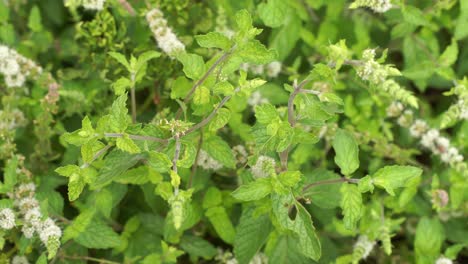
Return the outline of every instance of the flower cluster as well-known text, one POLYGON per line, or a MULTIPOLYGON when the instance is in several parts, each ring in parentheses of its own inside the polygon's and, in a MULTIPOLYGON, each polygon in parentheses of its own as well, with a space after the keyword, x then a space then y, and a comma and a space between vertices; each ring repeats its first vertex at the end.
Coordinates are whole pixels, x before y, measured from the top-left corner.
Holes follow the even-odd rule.
POLYGON ((451 264, 453 263, 452 260, 449 259, 445 257, 440 257, 436 260, 435 264, 451 264))
POLYGON ((464 157, 459 153, 458 149, 450 145, 450 140, 440 134, 439 130, 431 128, 428 125, 424 120, 418 119, 415 120, 413 111, 404 109, 403 105, 399 102, 393 102, 387 109, 387 115, 390 117, 398 117, 397 122, 400 126, 408 128, 411 136, 420 140, 420 144, 434 154, 440 157, 442 161, 452 166, 461 172, 467 171, 466 165, 463 161, 464 157))
POLYGON ((216 160, 211 157, 207 152, 201 149, 200 150, 198 154, 197 165, 207 170, 211 169, 214 170, 218 170, 222 168, 224 166, 216 160))
POLYGON ((247 102, 250 106, 254 106, 270 102, 267 100, 269 99, 264 98, 260 92, 260 91, 256 90, 258 91, 253 92, 248 99, 247 102))
POLYGON ((0 137, 4 137, 5 135, 9 134, 9 132, 19 127, 25 126, 26 120, 23 113, 18 109, 14 109, 11 111, 6 111, 0 110, 0 137))
POLYGON ((104 7, 105 0, 83 0, 82 5, 85 9, 94 10, 102 10, 104 7))
POLYGON ((22 221, 23 225, 21 230, 26 238, 32 238, 36 232, 37 233, 41 241, 47 248, 49 252, 49 256, 54 256, 60 245, 60 239, 62 235, 62 231, 51 218, 47 218, 44 220, 39 207, 39 203, 35 197, 35 193, 36 187, 34 183, 25 183, 20 185, 11 193, 9 195, 14 201, 14 206, 19 209, 19 213, 22 217, 22 221))
POLYGON ((273 61, 265 65, 252 65, 248 63, 244 63, 241 65, 241 69, 247 72, 248 71, 254 74, 255 75, 265 75, 270 78, 275 78, 280 74, 282 67, 282 66, 281 62, 277 61, 273 61))
POLYGON ((0 228, 3 229, 7 230, 11 229, 16 225, 15 222, 15 216, 13 210, 10 209, 10 208, 7 208, 0 210, 0 228))
POLYGON ((274 159, 270 157, 266 156, 259 156, 254 166, 251 167, 251 171, 254 177, 257 178, 263 178, 268 177, 275 173, 275 167, 276 163, 274 159))
POLYGON ((11 261, 11 264, 29 264, 29 262, 25 256, 19 256, 17 255, 13 257, 11 261))
POLYGON ((164 18, 163 14, 160 9, 155 8, 147 12, 146 19, 154 36, 154 37, 157 42, 159 47, 167 54, 171 57, 175 57, 177 54, 185 51, 185 47, 183 43, 179 41, 179 40, 172 30, 167 24, 167 20, 164 18))
POLYGON ((25 82, 27 77, 31 75, 42 74, 42 68, 36 65, 36 63, 29 59, 21 55, 15 50, 11 49, 4 45, 0 45, 0 73, 4 75, 4 79, 7 87, 21 87, 25 82))
POLYGON ((393 98, 401 101, 406 104, 416 107, 418 106, 416 98, 411 93, 404 89, 394 80, 387 77, 393 76, 397 76, 401 75, 400 71, 391 65, 386 64, 384 65, 380 64, 375 58, 376 54, 374 49, 367 49, 363 51, 361 61, 360 61, 354 65, 358 76, 363 80, 368 81, 372 85, 379 88, 379 90, 387 94, 393 98))
POLYGON ((468 120, 468 88, 463 84, 457 84, 447 95, 453 95, 451 94, 457 95, 458 98, 456 103, 450 106, 448 110, 443 114, 441 122, 441 127, 446 127, 450 124, 458 120, 468 120))
POLYGON ((438 209, 445 207, 448 203, 449 201, 449 197, 448 193, 445 190, 441 189, 437 189, 432 191, 432 197, 431 201, 434 207, 438 209))
POLYGON ((356 243, 354 244, 353 255, 353 263, 358 263, 358 261, 362 259, 366 259, 372 250, 375 244, 375 241, 370 241, 368 237, 365 235, 360 235, 356 243))
POLYGON ((238 164, 245 164, 247 161, 248 154, 245 147, 242 145, 237 145, 232 148, 232 151, 236 159, 238 164))
POLYGON ((372 10, 377 13, 382 13, 386 12, 392 8, 392 5, 390 0, 355 0, 350 6, 350 8, 368 7, 372 10))

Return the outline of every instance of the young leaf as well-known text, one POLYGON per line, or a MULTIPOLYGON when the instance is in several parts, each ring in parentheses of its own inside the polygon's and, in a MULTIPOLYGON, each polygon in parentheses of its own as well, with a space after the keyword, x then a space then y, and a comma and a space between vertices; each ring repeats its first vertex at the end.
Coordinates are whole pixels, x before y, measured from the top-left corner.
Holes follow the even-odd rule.
POLYGON ((219 109, 214 119, 210 122, 209 129, 211 131, 216 131, 221 128, 225 126, 229 121, 231 117, 231 112, 229 109, 225 108, 220 108, 222 109, 219 109))
POLYGON ((210 221, 213 226, 221 239, 227 243, 232 244, 234 241, 235 234, 235 230, 233 226, 231 221, 228 216, 225 208, 221 206, 215 206, 217 207, 212 207, 207 210, 205 214, 210 221))
POLYGON ((340 168, 342 174, 348 177, 359 168, 359 150, 358 145, 351 133, 341 129, 339 129, 335 135, 334 139, 332 144, 335 151, 335 162, 340 168))
POLYGON ((108 226, 103 222, 96 219, 93 223, 88 225, 86 229, 78 235, 75 239, 77 243, 87 248, 102 249, 110 248, 114 248, 119 246, 121 241, 119 236, 112 228, 108 226))
POLYGON ((177 58, 183 65, 183 70, 186 76, 191 79, 194 80, 198 80, 205 72, 205 65, 202 57, 198 55, 189 53, 180 53, 177 58))
POLYGON ((254 256, 261 248, 265 242, 272 229, 272 225, 268 216, 267 215, 257 216, 254 215, 254 208, 244 208, 238 225, 236 228, 236 233, 234 243, 234 247, 233 251, 239 264, 248 264, 254 256))
POLYGON ((265 104, 257 105, 255 108, 255 116, 258 122, 262 124, 268 124, 275 120, 279 118, 279 116, 276 109, 273 105, 267 103, 265 104))
POLYGON ((416 167, 410 166, 401 166, 395 165, 393 166, 387 166, 378 170, 373 176, 373 181, 374 185, 378 186, 385 189, 390 195, 394 196, 394 189, 404 187, 406 187, 408 183, 410 183, 412 179, 416 177, 420 177, 422 173, 422 169, 416 167))
POLYGON ((223 140, 219 137, 215 136, 212 136, 205 140, 203 145, 203 149, 213 158, 228 168, 235 168, 236 160, 233 154, 230 146, 223 140))
POLYGON ((251 201, 258 200, 265 197, 266 196, 272 192, 272 187, 269 179, 268 178, 264 178, 262 179, 257 179, 257 180, 244 185, 242 185, 232 193, 232 196, 237 199, 243 201, 251 201))
POLYGON ((124 136, 116 139, 116 145, 119 149, 127 152, 133 154, 141 152, 140 148, 133 142, 133 140, 128 137, 129 136, 124 134, 124 136))
POLYGON ((356 186, 351 184, 343 184, 340 190, 342 197, 341 203, 341 207, 343 211, 344 219, 343 218, 344 225, 347 229, 354 230, 358 221, 361 217, 363 212, 363 205, 362 198, 361 194, 356 186))
POLYGON ((268 26, 274 28, 281 26, 285 21, 286 15, 289 9, 288 2, 280 0, 268 0, 266 4, 265 3, 259 4, 258 9, 259 15, 267 27, 268 26))
POLYGON ((116 60, 121 64, 126 67, 126 68, 129 72, 131 70, 129 62, 127 60, 123 54, 115 52, 108 52, 108 56, 109 55, 116 60))
POLYGON ((231 40, 224 35, 218 32, 210 32, 204 35, 199 35, 195 36, 195 38, 197 42, 201 47, 210 48, 218 48, 226 51, 230 49, 231 45, 231 40))
POLYGON ((444 240, 444 230, 442 225, 438 219, 431 219, 424 216, 419 222, 416 228, 416 234, 414 242, 415 254, 415 259, 417 264, 430 263, 434 263, 437 257, 439 257, 442 244, 444 240))

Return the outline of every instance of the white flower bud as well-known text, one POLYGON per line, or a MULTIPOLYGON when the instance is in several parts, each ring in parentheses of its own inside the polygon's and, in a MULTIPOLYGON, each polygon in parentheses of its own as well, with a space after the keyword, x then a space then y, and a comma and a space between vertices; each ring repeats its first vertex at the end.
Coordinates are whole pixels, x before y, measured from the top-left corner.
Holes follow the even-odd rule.
POLYGON ((452 260, 449 259, 445 257, 440 257, 436 260, 435 264, 453 264, 452 260))
POLYGON ((157 42, 159 47, 167 54, 172 57, 176 55, 185 51, 185 47, 183 43, 179 41, 176 35, 172 31, 172 29, 167 26, 167 20, 163 16, 161 10, 155 8, 149 11, 146 15, 146 19, 154 36, 154 37, 157 42))
POLYGON ((277 61, 274 61, 266 65, 266 73, 268 77, 272 78, 276 78, 279 74, 281 71, 282 66, 281 62, 277 61))
POLYGON ((206 151, 202 150, 200 150, 198 155, 197 164, 201 167, 208 170, 211 169, 216 171, 220 169, 224 166, 216 160, 211 157, 206 151))
POLYGON ((263 178, 268 177, 274 173, 275 173, 275 167, 276 163, 274 159, 270 157, 266 156, 259 156, 255 165, 251 167, 251 171, 254 177, 257 178, 263 178))
POLYGON ((0 211, 0 228, 7 230, 12 229, 15 225, 15 216, 13 210, 12 210, 9 208, 5 208, 0 211))
POLYGON ((426 132, 428 128, 428 126, 426 122, 422 120, 418 119, 413 123, 409 129, 411 135, 418 138, 422 136, 422 134, 426 132))
POLYGON ((11 261, 11 264, 29 264, 29 263, 26 257, 24 256, 19 256, 17 255, 13 257, 11 261))
POLYGON ((396 117, 400 115, 404 109, 404 108, 403 104, 397 101, 395 101, 390 104, 391 105, 387 108, 386 112, 388 117, 396 117))

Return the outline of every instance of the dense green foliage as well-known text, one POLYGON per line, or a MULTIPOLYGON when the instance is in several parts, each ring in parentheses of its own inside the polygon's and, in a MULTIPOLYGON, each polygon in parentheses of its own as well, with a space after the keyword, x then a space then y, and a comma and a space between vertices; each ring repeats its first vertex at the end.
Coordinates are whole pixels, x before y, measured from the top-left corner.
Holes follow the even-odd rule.
POLYGON ((0 158, 3 165, 0 186, 0 263, 227 263, 231 264, 370 263, 468 263, 468 164, 468 78, 468 0, 428 0, 219 0, 209 1, 175 0, 6 0, 0 2, 0 158))

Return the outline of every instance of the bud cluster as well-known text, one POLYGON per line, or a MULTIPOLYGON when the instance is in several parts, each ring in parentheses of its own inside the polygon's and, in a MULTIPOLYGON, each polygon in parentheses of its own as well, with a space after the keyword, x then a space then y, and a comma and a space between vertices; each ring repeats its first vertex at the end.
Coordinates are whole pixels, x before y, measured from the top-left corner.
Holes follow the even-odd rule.
POLYGON ((367 258, 372 250, 375 244, 375 241, 370 241, 368 237, 365 235, 360 235, 356 243, 354 244, 353 253, 353 263, 358 263, 359 260, 367 258))
POLYGON ((270 176, 275 173, 275 167, 276 163, 274 159, 270 157, 266 156, 259 156, 254 166, 251 166, 251 171, 254 177, 257 178, 265 178, 270 176))
POLYGON ((367 7, 377 13, 382 13, 386 12, 392 8, 392 5, 390 0, 356 0, 351 4, 350 8, 367 7))
POLYGON ((36 76, 42 73, 42 68, 35 63, 31 60, 21 55, 15 50, 11 49, 4 45, 0 45, 0 72, 4 77, 5 83, 7 87, 19 87, 23 86, 27 78, 31 75, 36 76))
POLYGON ((280 74, 282 67, 282 66, 281 62, 277 61, 273 61, 265 65, 253 65, 248 63, 244 63, 241 65, 241 69, 247 72, 251 72, 255 75, 265 75, 270 78, 275 78, 280 74))
POLYGON ((35 196, 36 187, 34 183, 23 183, 16 187, 13 193, 9 193, 10 198, 14 200, 14 205, 18 210, 19 214, 22 218, 21 220, 23 224, 21 231, 22 231, 24 236, 29 239, 33 237, 36 232, 41 241, 47 248, 49 252, 56 252, 60 244, 60 239, 62 235, 62 231, 51 218, 44 218, 40 210, 39 203, 35 196))
POLYGON ((159 9, 155 8, 147 12, 146 19, 154 36, 154 37, 157 42, 159 47, 167 54, 171 57, 175 57, 179 53, 185 52, 185 47, 183 43, 178 40, 177 36, 173 32, 171 28, 167 25, 167 21, 164 17, 163 13, 159 9))
POLYGON ((216 160, 211 157, 207 152, 201 149, 200 150, 198 154, 197 165, 207 170, 211 169, 216 171, 220 169, 224 166, 216 160))

